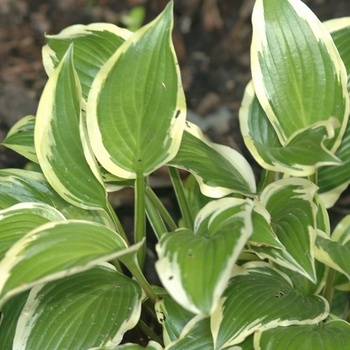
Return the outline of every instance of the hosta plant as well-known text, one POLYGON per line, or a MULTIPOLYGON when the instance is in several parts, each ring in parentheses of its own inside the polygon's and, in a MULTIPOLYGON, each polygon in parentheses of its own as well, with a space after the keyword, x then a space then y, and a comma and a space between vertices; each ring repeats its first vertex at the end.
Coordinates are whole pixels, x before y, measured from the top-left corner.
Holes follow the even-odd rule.
POLYGON ((79 350, 160 349, 174 350, 269 349, 350 349, 349 299, 350 283, 350 216, 345 216, 332 232, 327 210, 333 206, 350 181, 350 141, 348 75, 350 71, 350 18, 344 18, 322 23, 300 0, 257 0, 252 14, 253 32, 251 51, 252 80, 246 88, 239 115, 241 132, 248 149, 262 168, 258 181, 246 159, 234 149, 208 141, 197 126, 186 120, 186 105, 179 68, 171 38, 173 23, 173 2, 169 3, 156 19, 133 33, 110 24, 73 25, 56 35, 46 35, 47 43, 43 50, 43 62, 49 78, 40 100, 36 116, 26 116, 12 127, 3 143, 29 159, 32 170, 6 169, 0 170, 0 307, 2 314, 0 333, 1 349, 79 350), (174 220, 150 186, 149 176, 162 167, 168 168, 182 218, 174 220), (135 203, 133 236, 126 234, 109 200, 109 193, 133 187, 135 203), (146 249, 156 239, 157 258, 155 269, 161 285, 151 285, 144 273, 146 249), (189 175, 184 183, 178 169, 189 175), (147 219, 152 230, 145 235, 147 219), (139 342, 140 336, 148 341, 139 342))

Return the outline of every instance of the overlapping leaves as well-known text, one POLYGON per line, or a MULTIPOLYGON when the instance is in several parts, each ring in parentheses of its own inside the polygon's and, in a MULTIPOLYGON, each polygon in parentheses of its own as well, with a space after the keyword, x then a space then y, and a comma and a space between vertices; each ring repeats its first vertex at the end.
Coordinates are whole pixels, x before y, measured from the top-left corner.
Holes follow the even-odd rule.
POLYGON ((126 250, 127 244, 116 232, 100 224, 78 220, 53 221, 41 225, 30 231, 24 236, 11 246, 0 263, 0 303, 2 304, 11 297, 40 283, 50 281, 88 269, 100 262, 108 261, 121 255, 121 251, 126 250))
POLYGON ((171 39, 171 30, 173 25, 172 10, 172 2, 166 8, 159 17, 136 32, 124 43, 119 48, 97 74, 89 95, 87 107, 87 125, 92 147, 96 157, 103 167, 113 174, 122 178, 137 178, 136 174, 140 175, 147 175, 157 169, 175 156, 179 148, 185 121, 185 114, 186 108, 179 70, 171 39))
POLYGON ((135 326, 138 321, 141 310, 142 291, 137 283, 124 275, 118 273, 110 264, 103 264, 84 272, 55 281, 38 285, 32 289, 24 305, 20 305, 20 313, 13 342, 14 348, 50 350, 54 348, 61 349, 87 349, 91 347, 104 345, 110 346, 119 344, 125 331, 135 326))
POLYGON ((242 249, 252 233, 252 222, 251 215, 253 204, 250 200, 246 200, 230 198, 226 198, 211 202, 198 213, 195 221, 194 232, 188 229, 179 229, 174 232, 164 234, 157 246, 159 259, 156 264, 158 274, 163 284, 173 298, 186 309, 194 313, 202 313, 209 314, 214 310, 230 276, 230 272, 242 249))
POLYGON ((347 74, 340 56, 329 33, 310 10, 299 0, 288 1, 266 0, 258 0, 255 5, 252 19, 253 23, 253 38, 251 50, 252 60, 252 76, 254 87, 248 85, 240 113, 241 128, 246 144, 257 160, 264 168, 293 175, 304 176, 312 174, 319 166, 340 164, 339 158, 333 155, 340 143, 347 124, 349 109, 349 100, 347 92, 347 74))
MULTIPOLYGON (((312 281, 316 283, 316 277, 314 263, 314 244, 316 237, 316 220, 317 208, 314 202, 314 198, 317 188, 312 182, 302 179, 291 178, 277 181, 266 187, 262 193, 261 198, 261 202, 268 212, 271 217, 271 226, 265 225, 268 231, 273 230, 281 244, 278 246, 274 246, 250 244, 248 249, 263 259, 267 258, 291 270, 296 271, 312 281)), ((255 229, 262 229, 255 224, 255 229)))
POLYGON ((284 326, 295 324, 314 324, 324 319, 328 314, 329 310, 328 303, 321 296, 313 296, 305 297, 294 291, 291 283, 288 277, 277 270, 271 268, 268 264, 251 262, 237 268, 234 272, 231 280, 221 299, 220 306, 214 313, 211 318, 211 328, 215 344, 214 349, 220 349, 240 343, 249 335, 258 330, 273 328, 279 325, 284 326))

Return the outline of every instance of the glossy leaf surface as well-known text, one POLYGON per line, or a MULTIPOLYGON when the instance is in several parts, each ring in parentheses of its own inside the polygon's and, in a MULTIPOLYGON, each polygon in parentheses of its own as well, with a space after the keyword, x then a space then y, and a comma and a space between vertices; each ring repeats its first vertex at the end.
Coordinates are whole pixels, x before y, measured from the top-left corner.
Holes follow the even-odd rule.
POLYGON ((120 251, 126 250, 127 246, 123 239, 115 232, 105 226, 96 223, 76 220, 67 220, 44 224, 31 231, 12 246, 0 263, 0 298, 1 304, 10 297, 28 289, 40 283, 50 281, 86 270, 101 262, 108 261, 121 255, 120 251))
POLYGON ((79 80, 73 64, 73 46, 70 46, 67 52, 54 72, 50 77, 46 85, 39 103, 35 128, 35 147, 39 163, 46 178, 58 194, 68 202, 85 209, 106 209, 106 192, 101 175, 98 179, 86 160, 83 145, 80 137, 81 99, 81 90, 79 80))
POLYGON ((9 300, 2 308, 3 318, 1 321, 0 330, 0 342, 1 346, 5 349, 13 349, 13 342, 16 330, 18 319, 20 315, 28 297, 29 292, 28 291, 19 294, 9 300))
POLYGON ((253 233, 249 240, 249 244, 255 246, 259 247, 264 246, 269 247, 273 247, 277 249, 283 249, 284 247, 282 243, 278 239, 271 225, 271 217, 269 213, 259 201, 255 199, 254 204, 255 204, 253 213, 252 217, 253 221, 253 229, 254 227, 253 233))
POLYGON ((317 208, 313 200, 318 187, 308 180, 302 179, 291 178, 276 181, 265 188, 261 196, 261 202, 265 207, 271 216, 271 226, 281 244, 283 245, 284 249, 276 249, 272 247, 264 246, 259 247, 251 245, 250 250, 254 252, 262 259, 268 258, 277 263, 301 274, 313 282, 316 282, 316 277, 314 263, 314 244, 316 237, 316 218, 317 208))
POLYGON ((113 224, 108 216, 104 212, 96 210, 86 210, 72 205, 66 201, 60 196, 54 190, 46 180, 44 176, 40 173, 18 169, 8 169, 4 170, 0 170, 0 208, 4 209, 18 203, 29 202, 44 203, 57 209, 68 219, 85 219, 105 224, 105 225, 113 227, 113 224))
POLYGON ((227 198, 216 201, 212 201, 199 212, 195 221, 195 232, 185 229, 179 229, 174 232, 164 234, 156 247, 159 259, 156 263, 156 269, 163 285, 169 293, 179 304, 190 312, 210 314, 214 310, 221 295, 224 290, 229 279, 231 270, 241 251, 252 233, 251 215, 253 203, 249 200, 227 198))
POLYGON ((238 193, 250 196, 256 192, 255 180, 252 168, 242 155, 229 147, 213 143, 206 140, 199 127, 187 121, 179 151, 174 158, 168 164, 188 171, 194 175, 200 186, 201 192, 208 197, 219 198, 232 193, 238 193))
POLYGON ((256 160, 264 169, 279 172, 283 172, 290 175, 299 176, 306 176, 314 173, 316 169, 326 165, 340 165, 341 161, 328 150, 326 149, 325 144, 326 140, 334 137, 334 126, 338 122, 334 118, 330 118, 322 122, 315 122, 312 127, 302 129, 296 132, 282 145, 266 113, 259 102, 255 94, 253 84, 249 83, 245 90, 241 108, 239 114, 241 132, 244 138, 245 144, 256 160))
POLYGON ((341 320, 335 321, 335 320, 324 323, 320 323, 315 325, 308 325, 284 327, 279 327, 262 332, 257 332, 254 341, 255 349, 259 350, 266 349, 282 350, 289 349, 313 349, 322 350, 335 349, 350 350, 350 325, 346 322, 341 320))
POLYGON ((295 324, 314 324, 324 319, 328 314, 329 310, 328 303, 322 297, 313 295, 308 297, 302 296, 294 290, 290 280, 287 276, 265 263, 259 263, 251 262, 235 269, 229 285, 225 291, 221 300, 220 306, 211 317, 211 328, 214 339, 214 349, 220 349, 240 343, 249 335, 259 330, 263 330, 275 327, 279 325, 284 326, 295 324))
POLYGON ((188 311, 183 308, 172 299, 172 298, 168 296, 156 303, 155 308, 157 316, 158 322, 162 325, 163 329, 163 338, 165 345, 177 340, 180 336, 182 331, 186 325, 195 315, 188 311))
POLYGON ((252 17, 253 27, 253 35, 251 51, 252 69, 252 76, 256 93, 261 104, 275 130, 282 145, 286 144, 292 135, 319 122, 328 120, 333 115, 339 122, 334 124, 335 138, 326 146, 334 151, 339 145, 347 123, 349 110, 349 100, 347 92, 347 75, 344 65, 329 33, 313 13, 302 1, 296 0, 283 1, 277 0, 258 0, 255 5, 252 17))
POLYGON ((342 220, 342 222, 336 227, 335 234, 330 237, 318 230, 317 240, 316 238, 315 256, 318 260, 338 271, 343 274, 350 280, 350 224, 349 215, 342 220))
POLYGON ((167 350, 180 350, 187 349, 185 350, 208 349, 213 349, 213 343, 212 336, 210 332, 210 320, 209 318, 198 315, 189 322, 184 329, 181 335, 179 340, 171 343, 164 349, 167 350))
POLYGON ((12 127, 8 133, 5 139, 1 144, 15 151, 30 160, 36 163, 38 162, 36 155, 34 144, 34 130, 36 117, 30 115, 21 119, 16 123, 12 127))
POLYGON ((0 219, 1 223, 0 228, 0 260, 3 258, 7 250, 17 241, 30 231, 35 228, 45 223, 52 221, 65 220, 64 216, 54 208, 45 204, 37 203, 21 203, 6 209, 0 210, 0 219))
POLYGON ((88 95, 94 78, 99 70, 118 48, 132 33, 128 30, 109 23, 94 23, 87 25, 74 25, 66 28, 56 35, 46 35, 47 44, 43 49, 43 61, 46 72, 50 77, 70 46, 72 42, 75 48, 73 58, 74 63, 82 88, 83 97, 86 99, 88 95))
POLYGON ((138 321, 141 310, 142 291, 138 284, 131 279, 117 272, 109 264, 97 266, 87 271, 55 281, 36 286, 31 291, 18 321, 14 342, 14 349, 40 349, 44 350, 59 349, 69 349, 73 350, 88 349, 93 346, 110 345, 115 345, 119 344, 125 331, 135 326, 138 321))
MULTIPOLYGON (((350 180, 350 123, 348 122, 347 126, 340 145, 335 153, 336 156, 341 159, 342 163, 341 166, 333 167, 324 167, 319 170, 318 179, 318 184, 320 188, 319 192, 324 202, 328 208, 333 206, 336 201, 349 184, 350 180)), ((324 24, 327 30, 328 29, 332 37, 346 68, 348 76, 350 73, 350 38, 350 18, 348 17, 326 21, 324 24)))
POLYGON ((185 120, 186 108, 179 69, 171 39, 171 32, 173 24, 172 2, 165 9, 154 21, 143 27, 135 33, 123 44, 119 48, 107 63, 99 71, 93 83, 87 106, 87 124, 92 147, 96 157, 103 167, 116 176, 127 179, 136 178, 136 174, 147 175, 157 169, 175 156, 180 145, 185 120))

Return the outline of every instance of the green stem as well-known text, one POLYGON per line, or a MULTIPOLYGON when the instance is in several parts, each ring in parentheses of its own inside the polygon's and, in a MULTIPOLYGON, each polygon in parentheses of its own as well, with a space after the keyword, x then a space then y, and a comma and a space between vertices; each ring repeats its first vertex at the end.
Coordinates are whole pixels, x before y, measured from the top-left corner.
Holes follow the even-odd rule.
POLYGON ((184 221, 185 227, 190 228, 188 229, 193 229, 194 222, 193 221, 192 214, 188 205, 183 186, 178 169, 177 169, 173 167, 168 167, 169 172, 170 176, 175 192, 182 216, 184 221))
POLYGON ((138 323, 138 325, 142 331, 146 334, 148 338, 155 341, 161 345, 163 348, 164 346, 164 344, 162 340, 140 319, 138 323))
POLYGON ((332 301, 333 295, 333 285, 335 274, 335 270, 331 268, 329 268, 327 278, 326 284, 324 288, 324 295, 330 306, 332 301))
MULTIPOLYGON (((135 181, 135 207, 134 230, 134 242, 135 244, 142 241, 146 236, 146 227, 145 204, 145 183, 144 178, 142 174, 137 174, 137 177, 135 181)), ((145 241, 144 243, 138 252, 138 260, 142 270, 145 262, 146 246, 145 241)))
POLYGON ((155 293, 150 285, 146 279, 139 265, 137 254, 136 252, 132 251, 130 251, 130 253, 120 257, 119 259, 128 269, 132 274, 141 287, 145 292, 148 298, 154 303, 159 300, 159 298, 155 293))
POLYGON ((161 236, 168 231, 158 211, 154 206, 150 199, 146 196, 145 199, 146 210, 147 216, 149 221, 158 240, 159 241, 161 236))
POLYGON ((130 246, 130 244, 125 232, 123 228, 117 215, 109 202, 108 203, 108 213, 116 227, 117 232, 118 232, 123 239, 124 239, 128 246, 130 246))
POLYGON ((154 192, 151 187, 147 186, 146 187, 146 195, 153 205, 157 210, 163 219, 166 224, 169 228, 170 231, 175 231, 177 228, 177 226, 169 213, 163 204, 154 192))

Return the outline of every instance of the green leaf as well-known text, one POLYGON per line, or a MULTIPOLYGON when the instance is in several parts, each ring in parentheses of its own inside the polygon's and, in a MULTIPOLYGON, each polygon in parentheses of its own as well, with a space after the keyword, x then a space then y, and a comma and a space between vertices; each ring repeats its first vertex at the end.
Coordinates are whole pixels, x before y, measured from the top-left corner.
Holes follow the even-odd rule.
POLYGON ((67 219, 83 219, 102 223, 113 228, 114 226, 109 217, 105 212, 96 210, 86 210, 72 205, 67 202, 53 190, 42 174, 30 171, 18 169, 8 169, 4 170, 0 170, 0 208, 4 209, 18 203, 29 202, 44 203, 55 208, 64 215, 67 219))
POLYGON ((253 343, 253 339, 254 339, 253 335, 250 335, 242 342, 231 347, 225 348, 228 350, 255 350, 253 343))
POLYGON ((17 295, 7 302, 5 304, 2 308, 3 318, 1 321, 0 330, 0 343, 3 349, 13 349, 13 342, 16 330, 18 318, 20 315, 28 297, 29 291, 17 295))
POLYGON ((55 281, 35 286, 31 291, 18 321, 14 342, 14 347, 24 349, 40 349, 44 350, 59 349, 79 350, 102 345, 110 346, 119 344, 124 333, 135 326, 139 319, 141 311, 142 291, 138 284, 131 279, 119 273, 109 263, 95 267, 87 271, 55 281))
MULTIPOLYGON (((347 188, 350 181, 350 131, 350 123, 348 122, 347 126, 340 145, 335 153, 336 156, 342 160, 342 164, 336 168, 332 167, 325 167, 320 169, 318 175, 318 185, 320 188, 319 192, 325 204, 328 208, 332 207, 343 191, 347 188)), ((337 19, 328 21, 324 23, 325 26, 329 31, 332 37, 346 68, 348 76, 350 73, 350 42, 349 38, 350 30, 350 21, 349 17, 337 19)))
POLYGON ((336 290, 336 288, 332 294, 332 298, 331 305, 330 314, 335 316, 335 318, 343 319, 347 317, 348 305, 348 291, 344 291, 336 290))
POLYGON ((293 133, 283 146, 280 142, 274 129, 265 112, 259 102, 255 94, 253 85, 250 81, 246 88, 239 114, 241 132, 244 138, 245 144, 254 157, 257 162, 265 169, 277 172, 281 172, 295 176, 305 176, 313 174, 315 170, 325 165, 340 165, 341 163, 339 159, 326 149, 324 144, 326 140, 334 137, 334 123, 338 121, 334 118, 330 118, 324 121, 316 123, 311 127, 302 129, 293 133))
POLYGON ((329 237, 324 233, 322 231, 318 231, 316 242, 315 251, 315 257, 320 261, 338 271, 346 276, 350 280, 350 216, 346 216, 338 225, 335 230, 331 237, 329 237))
POLYGON ((341 273, 337 271, 335 271, 333 285, 334 289, 341 291, 350 291, 350 281, 346 276, 341 273))
POLYGON ((330 35, 323 25, 306 5, 298 0, 281 1, 277 0, 258 0, 255 5, 252 17, 253 29, 253 35, 251 51, 252 73, 255 91, 262 106, 275 130, 282 145, 286 144, 292 135, 299 131, 312 126, 319 122, 328 120, 332 116, 339 120, 334 129, 335 135, 331 142, 327 142, 327 147, 334 152, 339 145, 347 123, 349 111, 349 99, 347 91, 347 74, 343 63, 330 35))
POLYGON ((344 17, 342 18, 338 18, 330 20, 323 22, 324 25, 331 35, 335 45, 337 48, 348 74, 350 73, 350 52, 349 45, 350 23, 350 17, 344 17))
POLYGON ((246 200, 234 198, 226 198, 211 202, 199 212, 195 221, 195 232, 185 229, 179 229, 174 232, 164 234, 156 247, 159 259, 156 263, 156 269, 162 283, 174 300, 187 310, 194 313, 210 314, 216 307, 219 299, 230 277, 231 270, 241 251, 252 233, 251 215, 253 204, 250 200, 246 200))
POLYGON ((186 107, 179 69, 171 39, 171 32, 173 25, 172 1, 163 12, 153 21, 136 32, 123 44, 119 48, 97 74, 88 99, 87 110, 87 124, 92 147, 97 159, 104 168, 116 176, 127 179, 136 178, 136 174, 142 174, 146 176, 172 159, 177 153, 180 143, 185 121, 186 107))
POLYGON ((208 197, 219 198, 232 193, 238 193, 250 196, 256 192, 255 178, 252 168, 242 155, 229 147, 213 143, 206 140, 199 127, 187 121, 186 125, 178 154, 167 164, 169 165, 186 170, 195 176, 200 186, 201 192, 208 197))
POLYGON ((319 169, 318 176, 319 195, 327 208, 331 208, 339 198, 341 194, 348 186, 350 182, 350 123, 348 123, 340 145, 335 153, 335 154, 342 162, 342 164, 336 167, 332 166, 323 167, 319 169))
POLYGON ((101 175, 96 178, 97 172, 92 170, 86 160, 83 146, 80 136, 79 126, 81 115, 81 94, 79 81, 73 65, 73 46, 70 46, 60 63, 47 82, 39 103, 35 128, 35 147, 39 163, 46 178, 59 195, 67 201, 84 209, 106 209, 106 192, 101 175))
POLYGON ((201 315, 197 315, 187 324, 182 333, 179 339, 169 344, 166 348, 168 350, 182 350, 184 349, 189 350, 206 349, 210 350, 213 349, 213 341, 210 329, 210 319, 201 315))
POLYGON ((340 320, 333 320, 328 322, 311 325, 298 325, 287 327, 279 327, 265 331, 256 333, 254 339, 255 349, 272 349, 276 350, 295 349, 313 349, 322 350, 335 349, 350 350, 350 326, 347 322, 340 320))
POLYGON ((347 215, 338 223, 333 232, 331 236, 331 239, 349 247, 350 247, 350 215, 347 215))
POLYGON ((28 159, 33 162, 38 163, 34 146, 34 136, 35 116, 29 115, 20 120, 12 126, 5 139, 1 144, 15 151, 28 159))
POLYGON ((47 43, 43 49, 43 61, 46 72, 50 77, 67 51, 72 42, 75 48, 73 58, 74 63, 82 88, 83 99, 87 99, 93 80, 99 70, 103 65, 112 55, 126 39, 130 37, 132 33, 126 29, 120 28, 113 24, 105 23, 94 23, 87 25, 74 25, 66 28, 56 35, 46 35, 47 43))
POLYGON ((125 253, 127 246, 123 239, 114 231, 105 226, 96 223, 77 220, 65 220, 67 221, 50 222, 42 225, 31 231, 13 245, 8 251, 0 263, 0 304, 4 303, 9 298, 38 284, 54 280, 86 270, 101 262, 109 261, 125 253))
POLYGON ((91 350, 163 350, 163 347, 159 344, 154 341, 149 341, 149 342, 146 347, 145 347, 135 344, 128 343, 114 347, 115 346, 109 347, 111 346, 104 347, 106 346, 100 347, 96 347, 88 349, 91 350))
POLYGON ((276 181, 265 188, 261 196, 261 203, 264 205, 271 216, 271 225, 277 237, 285 249, 277 249, 264 246, 258 247, 250 245, 250 250, 256 253, 262 259, 268 258, 278 264, 288 268, 301 274, 315 283, 317 279, 316 276, 314 262, 314 244, 316 237, 316 222, 317 208, 314 202, 314 196, 317 190, 317 186, 310 181, 303 179, 289 178, 276 181))
POLYGON ((157 302, 155 306, 155 310, 157 315, 158 322, 162 325, 163 329, 163 339, 166 347, 170 342, 176 341, 180 336, 182 331, 186 325, 195 315, 188 311, 183 308, 178 304, 171 297, 167 296, 161 300, 157 302))
POLYGON ((277 249, 283 249, 284 247, 277 237, 271 225, 271 217, 269 213, 259 201, 256 198, 254 201, 254 209, 252 214, 253 224, 253 233, 249 240, 249 245, 260 247, 262 246, 273 247, 277 249))
POLYGON ((317 193, 314 198, 314 201, 317 207, 316 225, 317 229, 318 229, 324 232, 329 236, 330 236, 331 230, 329 216, 328 212, 324 203, 321 198, 317 193))
POLYGON ((186 179, 184 186, 185 193, 189 208, 191 212, 193 219, 203 207, 211 201, 211 198, 208 197, 202 194, 200 190, 200 187, 195 177, 191 174, 189 174, 186 179))
POLYGON ((279 265, 276 265, 276 268, 287 275, 291 280, 295 291, 305 296, 321 294, 320 293, 326 282, 327 273, 328 271, 323 263, 315 259, 315 268, 317 281, 313 282, 309 279, 302 275, 298 272, 294 271, 279 265))
POLYGON ((30 231, 35 228, 45 223, 52 221, 65 220, 65 217, 57 210, 45 204, 37 203, 19 203, 7 209, 0 210, 0 260, 2 259, 9 248, 17 241, 30 231))
POLYGON ((229 284, 222 297, 220 305, 211 317, 211 328, 215 344, 214 349, 220 349, 240 343, 249 335, 259 330, 264 330, 278 326, 288 326, 294 324, 313 324, 321 321, 328 315, 329 309, 327 301, 322 297, 313 295, 306 297, 302 296, 294 290, 291 282, 287 276, 268 264, 261 262, 250 262, 240 267, 236 266, 229 284))

